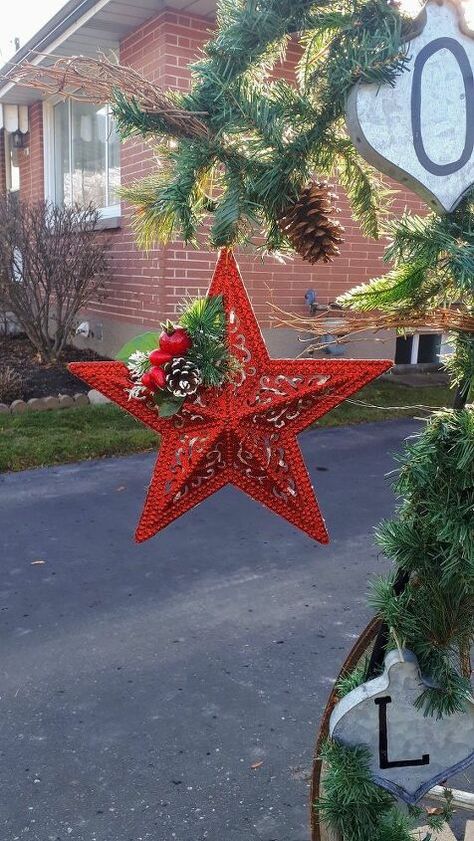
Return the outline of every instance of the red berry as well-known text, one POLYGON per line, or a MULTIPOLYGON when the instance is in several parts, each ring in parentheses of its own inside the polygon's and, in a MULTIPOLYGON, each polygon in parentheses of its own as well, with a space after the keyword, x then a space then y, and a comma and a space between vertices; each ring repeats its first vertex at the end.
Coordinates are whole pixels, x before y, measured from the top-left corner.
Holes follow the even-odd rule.
POLYGON ((151 391, 164 388, 166 384, 166 377, 162 368, 154 366, 142 375, 141 380, 141 384, 151 391))
POLYGON ((159 344, 162 351, 169 354, 173 357, 185 355, 192 345, 192 341, 185 328, 177 327, 171 332, 164 331, 160 337, 159 344))
POLYGON ((148 372, 153 383, 155 388, 162 389, 166 386, 166 376, 163 369, 160 367, 153 366, 148 372))
POLYGON ((149 356, 150 363, 154 366, 160 366, 164 364, 172 359, 172 355, 161 350, 157 348, 150 353, 149 356))
POLYGON ((141 384, 148 389, 152 391, 155 389, 155 385, 152 377, 150 371, 147 371, 142 375, 141 380, 141 384))

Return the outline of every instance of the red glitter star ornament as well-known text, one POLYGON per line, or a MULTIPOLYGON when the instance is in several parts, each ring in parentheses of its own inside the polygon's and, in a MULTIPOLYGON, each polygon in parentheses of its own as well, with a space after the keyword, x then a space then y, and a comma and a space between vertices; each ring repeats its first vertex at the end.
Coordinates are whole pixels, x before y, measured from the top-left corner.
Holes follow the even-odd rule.
POLYGON ((230 352, 242 365, 235 379, 220 388, 208 388, 187 399, 177 415, 162 419, 154 408, 137 399, 130 399, 126 390, 131 384, 127 367, 121 362, 71 363, 70 370, 162 436, 159 454, 136 535, 136 541, 144 541, 230 482, 320 542, 328 543, 328 536, 296 438, 297 434, 389 368, 392 363, 386 360, 270 359, 233 255, 225 249, 220 255, 208 295, 222 295, 227 319, 227 339, 230 352))

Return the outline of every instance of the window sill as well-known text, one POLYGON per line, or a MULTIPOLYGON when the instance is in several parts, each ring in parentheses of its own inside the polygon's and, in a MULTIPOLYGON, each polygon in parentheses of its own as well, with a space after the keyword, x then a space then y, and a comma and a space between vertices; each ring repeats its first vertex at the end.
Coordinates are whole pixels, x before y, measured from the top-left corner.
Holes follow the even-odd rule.
POLYGON ((113 216, 104 216, 100 218, 97 222, 95 226, 95 230, 99 231, 103 230, 120 229, 122 224, 120 215, 115 215, 113 216))

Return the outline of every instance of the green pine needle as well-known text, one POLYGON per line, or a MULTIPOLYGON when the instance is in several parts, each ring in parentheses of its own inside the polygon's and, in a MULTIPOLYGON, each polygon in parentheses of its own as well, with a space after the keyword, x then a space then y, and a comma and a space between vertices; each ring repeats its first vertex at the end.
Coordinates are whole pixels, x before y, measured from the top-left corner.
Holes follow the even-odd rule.
POLYGON ((339 698, 342 698, 354 689, 358 687, 367 680, 369 659, 365 657, 364 661, 351 672, 342 675, 337 681, 336 688, 339 698))
POLYGON ((220 387, 231 375, 233 363, 229 353, 226 341, 226 318, 223 299, 222 295, 199 298, 184 305, 182 314, 180 318, 180 325, 186 329, 192 340, 192 346, 186 357, 199 368, 205 387, 220 387))
POLYGON ((381 788, 373 781, 370 769, 370 751, 364 747, 348 747, 333 741, 327 741, 323 746, 320 757, 325 764, 324 793, 314 805, 318 819, 325 823, 337 837, 341 837, 346 841, 412 841, 412 832, 421 819, 433 829, 440 831, 446 822, 453 818, 452 793, 446 789, 445 800, 441 814, 434 816, 428 816, 423 808, 410 807, 406 815, 396 807, 396 800, 389 792, 381 788))
POLYGON ((314 805, 321 820, 337 835, 349 841, 411 841, 410 831, 413 826, 413 822, 395 809, 395 798, 387 791, 379 787, 373 782, 370 770, 370 751, 364 747, 347 747, 329 740, 322 748, 321 757, 327 767, 324 779, 324 793, 314 805))
POLYGON ((180 323, 188 332, 194 342, 199 335, 205 334, 221 341, 225 337, 226 323, 226 318, 223 299, 223 295, 216 295, 198 298, 183 305, 180 319, 180 323))

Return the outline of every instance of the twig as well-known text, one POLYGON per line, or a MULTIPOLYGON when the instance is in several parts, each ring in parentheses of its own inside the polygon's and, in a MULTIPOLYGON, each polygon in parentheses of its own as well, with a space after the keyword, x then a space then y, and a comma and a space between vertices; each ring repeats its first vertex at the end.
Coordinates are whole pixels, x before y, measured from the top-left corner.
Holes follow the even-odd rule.
POLYGON ((379 332, 383 330, 392 330, 412 332, 422 329, 440 332, 462 331, 468 333, 474 333, 474 315, 459 307, 447 308, 440 308, 431 312, 422 312, 409 314, 369 312, 362 313, 330 307, 319 312, 312 316, 303 316, 285 311, 273 303, 268 301, 268 306, 272 308, 277 315, 270 319, 279 325, 295 329, 303 333, 310 333, 309 337, 301 340, 305 342, 313 341, 315 337, 332 336, 331 340, 314 346, 314 349, 320 349, 332 344, 344 344, 350 341, 363 341, 355 338, 358 334, 368 332, 379 332))
POLYGON ((78 56, 60 56, 53 65, 47 66, 34 64, 26 61, 19 64, 12 64, 11 69, 0 79, 38 90, 47 95, 59 95, 80 101, 103 103, 111 102, 116 91, 120 91, 125 97, 136 102, 146 112, 165 117, 171 134, 174 129, 176 135, 196 137, 204 137, 208 135, 207 126, 198 118, 204 114, 191 112, 177 105, 169 95, 158 86, 148 80, 133 68, 116 63, 105 57, 94 58, 78 56))

